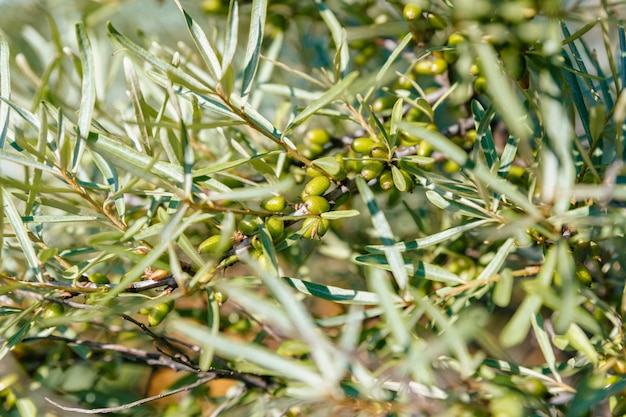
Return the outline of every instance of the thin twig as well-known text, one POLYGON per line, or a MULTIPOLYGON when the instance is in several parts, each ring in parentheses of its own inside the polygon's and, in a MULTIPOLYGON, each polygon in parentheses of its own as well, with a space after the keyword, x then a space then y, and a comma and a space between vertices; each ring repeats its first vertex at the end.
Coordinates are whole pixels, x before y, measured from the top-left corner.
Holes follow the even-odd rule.
POLYGON ((64 406, 54 401, 48 397, 44 397, 44 399, 53 405, 65 411, 77 412, 87 414, 110 413, 129 409, 139 405, 143 404, 177 394, 178 393, 186 391, 202 385, 216 378, 216 375, 212 375, 200 379, 191 384, 182 387, 165 393, 148 397, 129 403, 114 407, 101 408, 95 409, 87 409, 76 407, 70 407, 64 406))

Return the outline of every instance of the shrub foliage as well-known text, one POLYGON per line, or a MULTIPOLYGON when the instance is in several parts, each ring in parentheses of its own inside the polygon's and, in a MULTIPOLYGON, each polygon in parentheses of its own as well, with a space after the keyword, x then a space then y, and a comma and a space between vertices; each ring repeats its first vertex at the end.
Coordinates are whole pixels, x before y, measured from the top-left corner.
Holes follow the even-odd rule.
MULTIPOLYGON (((0 357, 22 366, 0 375, 3 414, 27 416, 46 411, 60 415, 78 409, 136 415, 416 415, 583 416, 591 410, 620 415, 626 411, 623 319, 626 270, 624 157, 626 125, 624 5, 603 1, 595 5, 553 0, 275 1, 187 2, 172 0, 170 24, 188 30, 188 38, 176 39, 118 29, 115 18, 105 25, 98 17, 117 5, 91 4, 69 34, 52 9, 45 29, 3 35, 0 44, 0 178, 3 219, 0 280, 0 357), (46 391, 50 403, 29 394, 29 387, 46 391)), ((158 3, 144 2, 145 11, 158 3)))

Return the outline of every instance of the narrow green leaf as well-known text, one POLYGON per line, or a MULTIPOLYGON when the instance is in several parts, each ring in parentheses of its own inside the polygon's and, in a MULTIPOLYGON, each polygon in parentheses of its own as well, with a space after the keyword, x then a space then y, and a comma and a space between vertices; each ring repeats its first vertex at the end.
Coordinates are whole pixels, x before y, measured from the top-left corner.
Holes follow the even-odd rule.
POLYGON ((152 135, 147 123, 146 116, 148 111, 139 82, 131 60, 127 56, 123 60, 124 73, 127 81, 128 89, 131 100, 134 110, 137 127, 139 130, 142 141, 139 143, 141 151, 151 153, 151 144, 153 141, 152 135))
POLYGON ((222 193, 212 193, 202 197, 207 201, 225 200, 234 200, 238 201, 253 200, 259 200, 277 192, 283 192, 293 188, 293 179, 288 177, 284 180, 275 184, 267 185, 263 185, 255 187, 245 187, 233 189, 222 193))
MULTIPOLYGON (((219 333, 220 325, 220 316, 219 303, 215 296, 215 292, 211 289, 207 289, 207 323, 211 336, 214 337, 219 333)), ((199 368, 204 371, 208 371, 210 368, 213 361, 215 349, 210 345, 205 345, 205 349, 201 350, 199 361, 199 368)))
POLYGON ((517 345, 526 339, 528 332, 530 328, 532 319, 542 306, 542 300, 540 296, 534 294, 532 295, 528 295, 516 310, 513 316, 505 326, 500 334, 499 339, 504 347, 511 347, 517 345))
POLYGON ((285 134, 291 131, 306 120, 316 112, 336 99, 343 94, 346 90, 358 77, 358 72, 352 72, 345 77, 340 81, 329 89, 319 98, 311 103, 302 111, 296 116, 285 130, 285 134))
POLYGON ((506 268, 500 273, 499 278, 494 287, 493 296, 492 300, 495 305, 501 307, 506 307, 510 304, 513 289, 514 279, 511 269, 506 268))
POLYGON ((413 38, 413 33, 409 31, 398 44, 389 56, 385 61, 376 74, 374 82, 367 92, 364 97, 364 102, 368 101, 384 79, 388 73, 392 65, 403 51, 409 43, 413 38))
POLYGON ((476 177, 490 187, 495 191, 500 193, 513 202, 517 204, 530 215, 536 218, 542 218, 542 214, 536 206, 529 201, 528 197, 519 191, 513 186, 503 179, 492 173, 485 167, 479 164, 475 165, 469 160, 466 152, 443 135, 441 133, 426 129, 415 124, 407 123, 401 123, 400 127, 418 137, 421 137, 428 141, 433 147, 441 152, 461 166, 472 171, 476 177))
POLYGON ((183 15, 189 32, 193 39, 195 44, 213 79, 217 82, 222 78, 222 73, 220 61, 214 49, 211 45, 202 29, 183 8, 179 0, 174 0, 175 4, 183 15))
POLYGON ((51 174, 58 175, 59 173, 56 169, 33 159, 22 154, 17 154, 9 153, 3 150, 0 150, 0 160, 9 161, 20 165, 29 167, 43 171, 51 174))
MULTIPOLYGON (((10 99, 11 95, 11 85, 9 59, 10 53, 8 44, 0 34, 0 97, 10 99)), ((5 101, 0 101, 0 150, 3 150, 9 125, 10 107, 5 101)))
MULTIPOLYGON (((465 281, 455 274, 439 266, 419 261, 413 263, 407 260, 404 264, 404 268, 408 274, 416 278, 425 279, 451 284, 458 284, 465 283, 465 281)), ((389 271, 393 271, 385 255, 375 254, 358 255, 355 259, 355 262, 366 265, 376 266, 389 271)))
POLYGON ((244 72, 242 84, 242 92, 241 96, 242 102, 242 108, 244 107, 251 89, 258 68, 259 58, 261 54, 261 49, 264 33, 265 22, 267 10, 267 0, 253 0, 252 7, 250 28, 248 34, 249 35, 244 62, 244 72))
POLYGON ((545 329, 542 316, 539 314, 535 314, 531 320, 532 327, 539 346, 546 361, 546 362, 554 377, 559 382, 561 382, 561 376, 557 370, 556 358, 548 333, 545 329))
POLYGON ((321 214, 321 217, 327 219, 331 220, 340 219, 358 216, 361 213, 357 210, 337 210, 333 211, 327 212, 321 214))
POLYGON ((197 93, 208 93, 214 91, 214 85, 208 85, 193 77, 184 71, 161 59, 139 46, 123 35, 108 21, 107 28, 110 34, 123 46, 131 52, 150 64, 172 77, 178 82, 193 90, 197 93))
POLYGON ((509 135, 507 142, 500 158, 500 166, 498 170, 498 175, 503 178, 507 177, 514 160, 515 160, 517 154, 518 144, 519 140, 514 137, 513 135, 509 135))
MULTIPOLYGON (((505 326, 500 334, 500 341, 506 347, 511 347, 517 345, 526 339, 533 317, 537 314, 543 303, 541 295, 532 293, 528 295, 517 309, 513 316, 505 326)), ((557 260, 555 247, 552 247, 547 253, 544 263, 536 279, 538 284, 543 287, 548 287, 551 283, 557 260)))
POLYGON ((126 211, 125 201, 123 193, 119 193, 120 189, 119 177, 118 176, 117 171, 114 166, 109 163, 106 159, 96 152, 92 152, 91 155, 97 168, 101 172, 107 183, 111 192, 111 195, 114 196, 115 205, 118 217, 123 218, 124 214, 126 211))
POLYGON ((84 222, 103 221, 106 219, 104 217, 85 215, 30 215, 28 216, 21 216, 22 221, 25 223, 61 223, 80 222, 84 222))
POLYGON ((583 330, 575 323, 571 323, 565 335, 565 337, 572 346, 578 351, 585 355, 589 360, 592 364, 596 365, 599 360, 598 353, 593 345, 583 330))
POLYGON ((73 164, 72 172, 76 172, 80 164, 85 145, 84 140, 88 137, 96 98, 95 77, 95 67, 91 45, 83 22, 76 23, 76 37, 78 45, 82 71, 81 96, 80 107, 78 113, 78 133, 74 149, 73 164))
POLYGON ((5 188, 0 185, 2 195, 3 209, 5 215, 10 223, 24 255, 29 265, 39 282, 44 282, 43 272, 39 261, 37 257, 31 241, 28 236, 28 232, 15 205, 14 205, 12 196, 5 188))
POLYGON ((254 316, 257 320, 261 320, 275 330, 290 337, 295 338, 299 338, 298 331, 292 321, 282 306, 277 303, 274 299, 261 294, 257 291, 246 289, 241 285, 229 281, 218 283, 218 288, 226 294, 238 304, 247 312, 254 316))
POLYGON ((263 224, 259 224, 259 231, 263 245, 264 257, 269 255, 274 271, 268 271, 260 267, 259 263, 250 259, 246 250, 238 252, 240 259, 247 263, 263 278, 263 282, 281 304, 303 341, 311 346, 311 356, 325 380, 334 384, 341 376, 342 370, 334 369, 326 365, 332 361, 332 356, 338 354, 332 349, 328 340, 319 333, 312 318, 304 306, 294 295, 293 289, 277 276, 277 264, 275 250, 269 234, 263 224))
POLYGON ((404 261, 400 252, 394 245, 395 243, 392 230, 384 214, 378 206, 373 193, 363 178, 359 176, 356 181, 359 192, 371 215, 372 222, 384 247, 383 251, 392 271, 395 280, 401 293, 405 291, 408 285, 408 278, 406 270, 404 267, 404 261))
POLYGON ((229 6, 227 18, 226 33, 223 56, 222 59, 222 73, 226 73, 228 68, 231 64, 238 46, 239 16, 239 11, 238 0, 231 0, 229 6))
POLYGON ((149 155, 143 154, 128 146, 118 141, 106 137, 102 135, 93 136, 88 139, 88 145, 92 147, 96 152, 103 154, 107 160, 112 162, 127 169, 134 167, 133 173, 150 181, 154 181, 154 177, 150 180, 152 173, 157 175, 171 184, 172 182, 182 184, 183 180, 183 175, 182 168, 165 162, 159 161, 149 155))
POLYGON ((180 122, 180 138, 183 155, 182 154, 183 170, 183 193, 186 198, 191 199, 193 180, 192 170, 195 160, 195 156, 194 151, 190 143, 187 129, 182 119, 180 122))
POLYGON ((506 260, 508 255, 515 249, 515 238, 508 238, 504 243, 500 245, 496 253, 493 258, 485 268, 484 268, 476 279, 481 280, 486 279, 495 275, 496 275, 499 270, 502 266, 506 260))
POLYGON ((394 300, 396 296, 386 275, 381 269, 373 267, 366 268, 367 287, 377 294, 380 304, 384 311, 384 315, 391 330, 391 333, 394 337, 401 350, 406 350, 409 346, 411 335, 408 325, 401 315, 401 310, 394 300))
MULTIPOLYGON (((348 289, 327 285, 319 284, 297 278, 287 277, 282 277, 285 281, 299 292, 338 303, 345 304, 368 305, 379 305, 379 298, 377 294, 372 292, 348 289)), ((398 297, 394 297, 399 301, 398 297)))
POLYGON ((335 175, 339 173, 341 169, 340 164, 334 156, 328 156, 316 159, 313 162, 314 165, 322 169, 326 172, 331 175, 335 175))
POLYGON ((513 89, 510 82, 500 64, 493 46, 485 42, 475 43, 474 47, 481 62, 481 68, 487 81, 487 87, 496 109, 503 119, 508 129, 518 137, 527 139, 531 131, 526 121, 526 112, 520 100, 513 89))
POLYGON ((471 217, 483 218, 488 217, 485 213, 470 206, 454 199, 454 196, 440 191, 428 190, 426 194, 427 199, 434 205, 439 208, 448 212, 462 214, 471 217))
POLYGON ((488 167, 491 168, 498 163, 498 158, 490 125, 496 113, 491 105, 486 112, 478 100, 472 100, 471 106, 474 119, 477 125, 476 138, 480 143, 488 167))
MULTIPOLYGON (((0 96, 0 101, 4 102, 11 108, 37 131, 41 130, 40 129, 40 122, 38 118, 34 114, 23 108, 14 103, 7 98, 0 96)), ((54 138, 48 131, 47 142, 54 146, 54 138)), ((6 135, 10 135, 10 130, 6 135)))
POLYGON ((578 293, 578 283, 576 279, 576 268, 572 253, 568 243, 563 240, 559 240, 556 245, 557 257, 557 261, 556 270, 561 281, 560 301, 560 305, 553 322, 555 331, 559 334, 565 333, 574 319, 575 310, 579 306, 578 293))
MULTIPOLYGON (((398 250, 402 252, 418 249, 422 249, 454 238, 487 223, 493 222, 493 220, 487 219, 483 219, 450 228, 428 236, 410 241, 396 243, 395 245, 398 250)), ((370 245, 365 248, 372 252, 379 252, 383 250, 385 246, 379 245, 370 245)))
POLYGON ((336 59, 337 75, 340 77, 345 77, 349 62, 349 51, 347 41, 347 35, 345 30, 341 25, 336 17, 330 9, 324 4, 322 0, 315 0, 316 5, 322 18, 330 30, 334 45, 335 45, 337 58, 336 59))
POLYGON ((200 345, 204 349, 215 349, 216 353, 225 358, 237 361, 247 361, 277 373, 293 380, 302 382, 310 386, 323 389, 326 385, 321 376, 310 367, 303 365, 302 361, 288 359, 277 355, 268 349, 264 347, 246 342, 242 343, 232 341, 228 339, 221 333, 214 335, 206 327, 188 321, 177 319, 170 322, 169 332, 181 334, 200 345))

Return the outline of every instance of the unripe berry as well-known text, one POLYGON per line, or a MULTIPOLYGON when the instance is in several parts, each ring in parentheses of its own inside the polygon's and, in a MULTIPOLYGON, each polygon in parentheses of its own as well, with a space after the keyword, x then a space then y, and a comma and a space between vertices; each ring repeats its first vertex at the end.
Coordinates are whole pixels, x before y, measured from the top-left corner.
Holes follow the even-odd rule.
POLYGON ((379 182, 380 186, 383 190, 387 190, 391 189, 394 185, 393 178, 391 171, 387 170, 380 175, 379 182))
POLYGON ((221 238, 220 235, 213 235, 205 240, 199 245, 198 250, 199 253, 215 253, 218 249, 221 238))
POLYGON ((351 146, 354 151, 361 154, 368 155, 373 147, 376 146, 376 142, 372 139, 367 137, 363 137, 359 138, 355 138, 352 143, 351 146))
POLYGON ((310 196, 320 196, 324 194, 329 188, 331 184, 329 179, 324 176, 319 176, 310 180, 305 187, 302 193, 302 198, 304 199, 310 196))
POLYGON ((465 41, 465 37, 459 33, 455 32, 448 37, 448 45, 453 46, 457 46, 464 42, 465 41))
POLYGON ((414 70, 417 74, 424 75, 431 75, 432 61, 427 59, 423 59, 423 60, 417 62, 414 68, 414 70))
POLYGON ((447 26, 447 22, 445 18, 441 15, 436 13, 428 13, 427 16, 428 21, 431 27, 436 30, 442 30, 446 28, 447 26))
POLYGON ((105 284, 109 284, 109 280, 107 276, 101 273, 96 273, 89 275, 88 280, 93 283, 102 285, 105 284))
POLYGON ((330 137, 326 130, 322 129, 312 129, 307 132, 304 139, 308 143, 318 145, 323 147, 327 143, 330 141, 330 137))
POLYGON ((422 8, 417 4, 411 3, 404 5, 403 12, 403 16, 405 20, 409 21, 413 21, 421 16, 422 10, 422 8))
POLYGON ((460 170, 460 166, 454 161, 450 159, 447 159, 443 166, 444 173, 445 172, 449 174, 453 174, 459 171, 460 170))
POLYGON ((273 241, 279 240, 282 236, 284 231, 284 221, 273 217, 270 217, 265 221, 265 225, 273 241))
POLYGON ((238 228, 241 233, 245 235, 250 235, 254 234, 257 230, 257 221, 258 217, 251 215, 246 215, 239 223, 238 228))
POLYGON ((480 76, 475 79, 473 86, 475 93, 479 94, 483 94, 487 89, 487 81, 485 77, 480 76))
POLYGON ((448 64, 446 60, 441 58, 440 58, 433 61, 430 70, 431 74, 437 75, 440 74, 444 73, 447 69, 448 64))
POLYGON ((326 212, 330 210, 330 205, 328 201, 324 197, 318 196, 309 196, 304 201, 305 207, 310 214, 318 215, 322 213, 326 212))
POLYGON ((64 306, 61 304, 55 303, 51 303, 46 306, 42 316, 45 319, 55 318, 60 317, 63 315, 64 311, 64 306))
POLYGON ((390 96, 386 96, 384 97, 380 97, 374 100, 372 104, 372 110, 375 112, 380 112, 387 109, 391 108, 395 102, 395 98, 390 96))
POLYGON ((151 309, 148 314, 148 324, 151 326, 155 326, 161 323, 163 320, 172 309, 174 305, 174 301, 172 299, 171 301, 160 303, 151 309))
POLYGON ((375 146, 370 152, 370 156, 374 158, 385 159, 389 158, 389 153, 387 149, 385 147, 381 146, 375 146))
POLYGON ((272 212, 280 212, 284 209, 286 205, 286 201, 284 197, 280 196, 276 196, 262 202, 261 207, 266 210, 272 212))
POLYGON ((303 221, 301 229, 303 238, 310 239, 317 237, 321 237, 327 232, 330 223, 328 219, 321 218, 315 217, 309 217, 303 221))
POLYGON ((367 181, 371 180, 378 177, 383 171, 385 166, 381 161, 368 160, 370 161, 365 161, 361 170, 361 176, 367 181))

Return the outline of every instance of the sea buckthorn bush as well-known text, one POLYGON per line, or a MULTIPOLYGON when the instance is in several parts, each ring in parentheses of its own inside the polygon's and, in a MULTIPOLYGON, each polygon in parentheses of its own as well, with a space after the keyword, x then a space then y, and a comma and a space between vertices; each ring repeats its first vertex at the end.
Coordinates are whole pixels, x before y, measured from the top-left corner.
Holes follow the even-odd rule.
POLYGON ((487 0, 224 1, 119 1, 18 4, 0 39, 0 193, 3 220, 0 277, 0 414, 12 416, 59 415, 80 412, 174 416, 260 415, 294 416, 577 416, 626 414, 626 361, 624 357, 626 185, 625 176, 626 63, 625 6, 619 2, 487 0))

